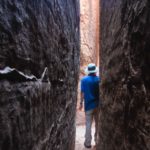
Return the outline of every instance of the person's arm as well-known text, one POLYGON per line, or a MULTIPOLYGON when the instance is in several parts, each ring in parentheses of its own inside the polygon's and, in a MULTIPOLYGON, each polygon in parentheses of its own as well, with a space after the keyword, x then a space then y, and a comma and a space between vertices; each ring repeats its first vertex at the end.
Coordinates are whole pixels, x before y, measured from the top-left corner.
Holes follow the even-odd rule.
POLYGON ((80 103, 79 110, 82 110, 84 98, 84 79, 82 77, 81 84, 81 88, 80 99, 80 103))
POLYGON ((80 99, 80 103, 79 110, 82 110, 83 106, 84 97, 84 93, 82 91, 80 96, 81 98, 80 99))

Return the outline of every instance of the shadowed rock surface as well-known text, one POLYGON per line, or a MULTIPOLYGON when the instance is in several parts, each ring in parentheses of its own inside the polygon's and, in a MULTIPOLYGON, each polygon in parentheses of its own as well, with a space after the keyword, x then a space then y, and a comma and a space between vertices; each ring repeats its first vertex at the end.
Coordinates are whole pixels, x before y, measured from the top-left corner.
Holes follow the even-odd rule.
POLYGON ((150 0, 142 0, 144 1, 136 0, 131 1, 127 0, 101 0, 101 73, 102 80, 101 89, 101 98, 103 102, 103 107, 101 111, 100 117, 99 132, 99 143, 96 150, 150 150, 150 68, 149 70, 150 62, 150 17, 150 0))
MULTIPOLYGON (((59 1, 51 0, 33 0, 23 1, 17 0, 13 1, 9 0, 1 0, 0 5, 0 69, 3 69, 8 66, 22 72, 27 75, 33 75, 40 79, 45 67, 47 67, 46 78, 49 78, 49 82, 42 82, 38 81, 32 82, 20 82, 13 80, 13 82, 6 80, 0 80, 0 150, 70 150, 74 149, 75 131, 75 120, 77 81, 79 66, 79 6, 79 2, 76 0, 57 0, 59 1)), ((46 80, 44 76, 42 80, 46 80)))

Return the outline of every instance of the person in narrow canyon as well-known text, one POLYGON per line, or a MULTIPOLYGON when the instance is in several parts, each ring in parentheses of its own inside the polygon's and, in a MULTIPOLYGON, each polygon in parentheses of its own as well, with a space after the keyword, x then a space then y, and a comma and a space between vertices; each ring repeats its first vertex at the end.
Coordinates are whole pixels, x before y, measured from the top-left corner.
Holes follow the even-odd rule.
POLYGON ((99 96, 99 88, 100 76, 99 78, 96 74, 98 71, 98 69, 95 64, 91 63, 87 66, 86 71, 88 75, 82 78, 81 81, 81 99, 80 103, 79 110, 82 110, 83 106, 83 102, 84 102, 84 106, 86 122, 85 140, 84 145, 87 148, 91 148, 91 142, 92 138, 91 133, 91 128, 93 120, 94 118, 95 122, 95 144, 97 141, 97 118, 98 114, 99 96))

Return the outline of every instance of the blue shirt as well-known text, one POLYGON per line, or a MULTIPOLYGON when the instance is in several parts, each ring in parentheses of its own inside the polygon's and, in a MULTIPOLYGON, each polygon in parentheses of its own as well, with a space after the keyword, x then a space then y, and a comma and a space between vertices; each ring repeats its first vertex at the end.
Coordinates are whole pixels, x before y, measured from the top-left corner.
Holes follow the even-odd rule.
POLYGON ((86 76, 82 78, 81 83, 81 92, 85 93, 84 94, 84 103, 85 111, 91 110, 96 108, 97 106, 98 108, 99 98, 99 86, 100 78, 98 76, 92 75, 88 75, 90 76, 86 76))

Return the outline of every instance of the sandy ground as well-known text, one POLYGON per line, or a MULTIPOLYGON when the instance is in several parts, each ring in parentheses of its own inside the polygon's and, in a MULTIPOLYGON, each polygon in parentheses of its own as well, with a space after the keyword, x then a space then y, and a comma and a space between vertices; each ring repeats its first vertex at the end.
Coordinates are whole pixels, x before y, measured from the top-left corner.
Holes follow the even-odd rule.
MULTIPOLYGON (((92 148, 88 148, 88 149, 84 147, 84 143, 85 127, 85 118, 84 111, 79 111, 77 108, 76 121, 76 137, 75 150, 95 150, 94 145, 95 145, 94 138, 92 138, 92 148)), ((92 128, 92 137, 94 137, 95 128, 93 123, 92 128)))

